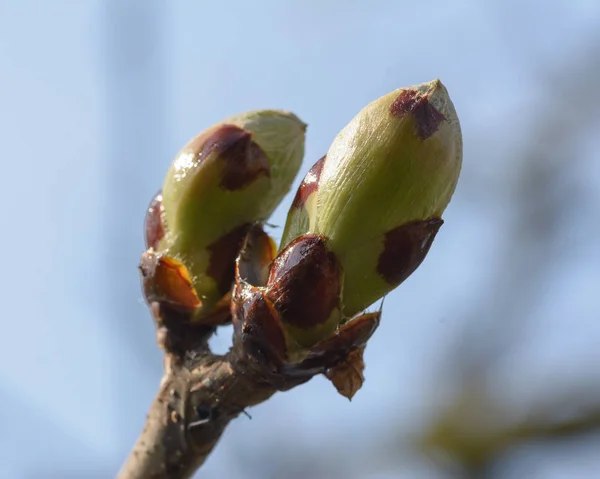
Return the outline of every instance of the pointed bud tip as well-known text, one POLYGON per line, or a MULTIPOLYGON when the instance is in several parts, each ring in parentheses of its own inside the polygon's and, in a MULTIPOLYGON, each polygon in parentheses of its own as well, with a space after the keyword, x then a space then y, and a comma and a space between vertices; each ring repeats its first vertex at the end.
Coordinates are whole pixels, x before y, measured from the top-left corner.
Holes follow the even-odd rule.
POLYGON ((280 115, 289 118, 289 120, 296 123, 298 128, 304 133, 305 133, 308 127, 308 125, 304 122, 295 114, 290 111, 286 110, 272 110, 273 114, 280 115))
POLYGON ((292 126, 302 133, 306 132, 308 125, 304 122, 295 114, 288 110, 267 109, 265 110, 253 110, 232 116, 224 120, 223 123, 227 123, 250 129, 248 125, 256 125, 256 122, 269 122, 270 119, 281 124, 286 123, 288 127, 292 126))
POLYGON ((394 93, 399 93, 390 106, 389 111, 392 116, 397 117, 402 117, 408 113, 412 116, 415 122, 415 128, 417 136, 422 140, 426 139, 436 132, 443 121, 455 122, 456 115, 446 89, 439 79, 429 82, 398 90, 394 93))

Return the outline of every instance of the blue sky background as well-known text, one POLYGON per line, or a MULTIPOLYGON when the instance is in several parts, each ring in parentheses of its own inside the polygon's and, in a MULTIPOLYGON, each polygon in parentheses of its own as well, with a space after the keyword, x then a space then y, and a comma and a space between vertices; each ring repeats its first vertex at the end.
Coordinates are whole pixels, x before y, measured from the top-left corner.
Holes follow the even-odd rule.
MULTIPOLYGON (((0 157, 4 204, 0 246, 4 254, 1 284, 3 344, 0 354, 0 478, 102 478, 114 476, 143 426, 145 415, 161 376, 162 362, 140 288, 137 265, 143 247, 142 226, 145 209, 178 149, 194 134, 231 114, 255 108, 289 108, 309 124, 305 162, 297 181, 326 150, 334 136, 366 103, 394 89, 439 77, 448 88, 461 119, 465 146, 463 176, 430 255, 416 274, 386 299, 383 324, 366 350, 366 385, 349 404, 322 378, 275 397, 232 424, 203 470, 204 478, 356 477, 372 479, 448 477, 430 456, 408 454, 399 440, 421 434, 439 407, 450 404, 465 375, 461 370, 465 358, 485 354, 490 338, 507 338, 511 346, 493 366, 484 383, 516 418, 541 407, 556 412, 599 404, 600 262, 598 209, 600 186, 600 108, 600 4, 597 0, 548 1, 262 1, 254 2, 9 0, 0 2, 0 157), (528 197, 528 158, 535 158, 533 171, 560 170, 560 175, 534 175, 528 197), (544 222, 543 208, 550 203, 565 213, 544 222), (547 232, 538 236, 527 229, 538 219, 547 232), (543 126, 557 118, 558 130, 543 126)), ((600 470, 599 435, 572 444, 532 445, 511 451, 493 477, 589 478, 600 470)), ((216 350, 226 351, 230 333, 224 330, 213 342, 216 350)), ((289 196, 270 221, 283 226, 289 196)))

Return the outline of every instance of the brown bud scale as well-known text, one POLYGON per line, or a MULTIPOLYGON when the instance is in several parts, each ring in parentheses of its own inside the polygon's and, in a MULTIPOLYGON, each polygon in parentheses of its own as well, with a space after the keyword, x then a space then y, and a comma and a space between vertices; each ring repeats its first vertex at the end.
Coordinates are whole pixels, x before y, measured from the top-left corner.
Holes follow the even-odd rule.
POLYGON ((158 301, 165 301, 184 309, 192 310, 200 306, 200 302, 192 285, 189 273, 184 265, 180 262, 172 258, 165 256, 161 256, 151 253, 143 253, 140 267, 143 278, 146 297, 149 302, 158 301))
POLYGON ((239 272, 239 277, 253 286, 265 286, 268 280, 269 269, 276 254, 276 246, 273 241, 260 225, 253 225, 245 239, 243 247, 237 259, 239 272))
POLYGON ((339 301, 341 290, 341 266, 334 253, 329 250, 324 237, 314 234, 307 234, 292 241, 278 256, 274 261, 270 271, 267 292, 267 296, 274 304, 276 308, 281 314, 282 320, 289 323, 302 328, 310 328, 324 323, 330 316, 334 309, 339 308, 339 301))
POLYGON ((315 345, 311 350, 309 355, 298 367, 306 370, 332 367, 341 361, 353 350, 364 347, 379 325, 381 316, 381 312, 374 312, 357 316, 348 322, 340 326, 338 331, 332 336, 315 345))
POLYGON ((210 255, 209 264, 206 273, 216 281, 219 293, 223 295, 229 291, 234 280, 235 270, 235 259, 241 248, 245 237, 252 225, 249 222, 236 228, 223 236, 208 246, 207 249, 210 255))
POLYGON ((266 361, 277 366, 286 359, 286 342, 282 326, 277 312, 271 303, 258 288, 246 286, 243 291, 236 286, 237 294, 235 299, 234 320, 244 346, 248 353, 260 360, 266 361))

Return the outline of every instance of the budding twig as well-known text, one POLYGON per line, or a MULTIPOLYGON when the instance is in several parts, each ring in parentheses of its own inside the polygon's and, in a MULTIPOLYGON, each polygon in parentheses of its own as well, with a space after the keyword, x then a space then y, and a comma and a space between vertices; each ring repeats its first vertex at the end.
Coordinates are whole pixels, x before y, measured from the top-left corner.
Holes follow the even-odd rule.
POLYGON ((270 398, 275 392, 292 388, 323 373, 341 394, 349 399, 362 387, 365 345, 380 324, 381 312, 365 313, 365 309, 403 282, 422 263, 442 223, 441 216, 454 192, 462 160, 462 137, 454 108, 443 85, 439 80, 389 93, 364 108, 335 139, 327 154, 308 172, 291 207, 280 250, 261 227, 289 188, 303 156, 305 124, 288 112, 261 111, 238 115, 203 132, 186 145, 173 162, 162 189, 150 206, 146 220, 146 250, 140 266, 145 295, 155 320, 158 342, 165 353, 165 375, 143 432, 118 479, 188 478, 205 461, 229 422, 247 409, 270 398), (234 323, 233 346, 225 356, 212 354, 207 344, 218 325, 234 323))
POLYGON ((204 462, 217 443, 228 423, 242 413, 247 414, 246 409, 267 400, 278 390, 286 390, 309 380, 310 376, 301 378, 279 375, 275 381, 266 377, 260 366, 246 356, 239 342, 235 343, 226 355, 216 355, 210 352, 206 339, 200 346, 182 356, 167 351, 165 359, 165 372, 160 389, 150 409, 145 427, 117 479, 181 479, 190 477, 204 462))

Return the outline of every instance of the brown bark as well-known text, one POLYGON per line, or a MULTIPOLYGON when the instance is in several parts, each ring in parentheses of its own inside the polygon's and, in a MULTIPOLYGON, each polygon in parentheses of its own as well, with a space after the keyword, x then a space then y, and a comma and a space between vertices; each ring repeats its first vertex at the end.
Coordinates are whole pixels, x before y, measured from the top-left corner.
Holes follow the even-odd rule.
MULTIPOLYGON (((272 256, 264 260, 265 250, 271 251, 271 245, 262 229, 254 228, 236 266, 247 275, 242 278, 238 270, 234 290, 208 314, 199 315, 189 297, 181 294, 188 289, 187 275, 181 273, 175 261, 169 263, 149 250, 142 257, 140 268, 146 297, 156 325, 158 343, 165 353, 165 373, 158 393, 152 405, 143 431, 119 474, 117 479, 188 479, 201 466, 217 443, 228 423, 247 408, 268 400, 277 390, 284 391, 306 382, 317 374, 325 374, 341 394, 350 399, 362 384, 364 363, 361 356, 367 341, 378 326, 381 312, 360 315, 339 327, 334 334, 309 348, 297 350, 293 358, 288 356, 287 344, 281 323, 272 304, 265 300, 263 290, 246 282, 251 278, 262 284, 264 264, 270 264, 272 256), (207 343, 218 326, 234 321, 233 346, 225 356, 212 354, 207 343)), ((315 314, 313 310, 305 310, 305 315, 315 314)))
POLYGON ((189 478, 201 466, 217 443, 228 423, 247 408, 267 400, 278 390, 285 390, 307 381, 311 377, 297 378, 279 376, 277 380, 267 379, 258 364, 245 356, 240 345, 235 345, 225 356, 213 355, 206 346, 202 353, 187 357, 183 360, 171 354, 167 354, 165 372, 159 391, 152 405, 143 431, 119 474, 117 479, 176 479, 189 478))

